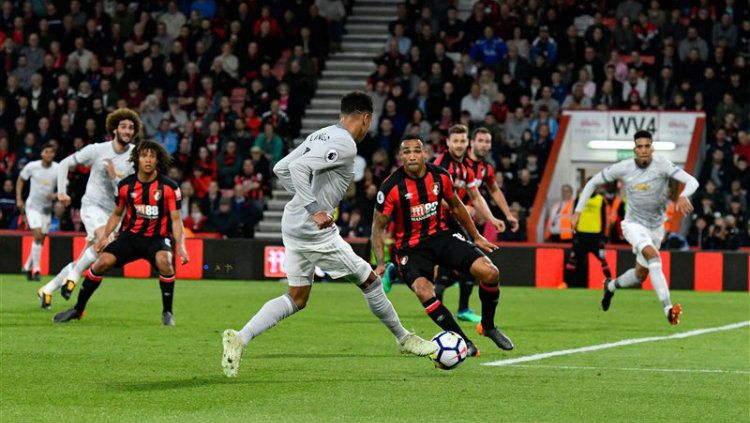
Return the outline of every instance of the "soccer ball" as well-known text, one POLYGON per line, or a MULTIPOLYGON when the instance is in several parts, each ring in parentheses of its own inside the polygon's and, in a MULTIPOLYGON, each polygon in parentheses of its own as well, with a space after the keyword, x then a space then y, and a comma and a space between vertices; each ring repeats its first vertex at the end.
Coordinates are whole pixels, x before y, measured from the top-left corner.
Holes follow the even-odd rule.
POLYGON ((444 370, 449 370, 453 369, 466 359, 468 350, 465 340, 460 336, 454 332, 446 331, 442 331, 432 338, 432 342, 436 344, 438 348, 437 352, 430 356, 437 368, 444 370))

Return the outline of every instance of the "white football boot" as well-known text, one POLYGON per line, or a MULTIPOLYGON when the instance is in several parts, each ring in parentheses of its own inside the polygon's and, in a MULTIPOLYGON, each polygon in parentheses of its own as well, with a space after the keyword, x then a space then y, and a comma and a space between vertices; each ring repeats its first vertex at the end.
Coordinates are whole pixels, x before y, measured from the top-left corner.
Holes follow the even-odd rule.
POLYGON ((241 360, 245 347, 240 337, 239 332, 231 329, 228 329, 223 332, 222 339, 223 348, 222 365, 224 373, 227 377, 237 377, 241 360))
POLYGON ((414 333, 410 333, 401 341, 399 343, 401 353, 406 354, 412 354, 418 356, 428 356, 438 351, 438 346, 432 342, 424 339, 418 336, 414 333))

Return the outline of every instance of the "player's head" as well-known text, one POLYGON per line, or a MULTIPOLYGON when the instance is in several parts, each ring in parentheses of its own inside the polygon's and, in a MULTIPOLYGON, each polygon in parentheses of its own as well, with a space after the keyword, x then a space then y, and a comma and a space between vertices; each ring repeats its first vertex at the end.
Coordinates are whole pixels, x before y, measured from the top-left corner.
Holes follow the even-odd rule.
POLYGON ((635 144, 634 149, 636 164, 640 167, 647 167, 650 163, 652 159, 654 150, 652 134, 650 132, 643 130, 635 132, 634 139, 635 144))
POLYGON ((413 134, 406 134, 401 141, 399 151, 400 158, 407 172, 412 175, 420 175, 425 167, 426 159, 424 148, 424 141, 419 135, 413 134))
POLYGON ((42 146, 41 152, 41 156, 42 160, 45 164, 51 163, 54 159, 56 152, 56 146, 50 143, 47 143, 42 146))
POLYGON ((340 106, 341 122, 344 127, 351 133, 353 138, 358 142, 362 140, 368 131, 372 120, 373 108, 372 98, 363 92, 355 91, 347 94, 341 100, 340 106))
POLYGON ((114 111, 107 116, 105 126, 107 133, 112 134, 114 141, 123 144, 127 144, 133 142, 137 142, 140 138, 141 131, 143 126, 139 116, 135 111, 127 108, 121 108, 114 111))
POLYGON ((490 132, 486 127, 480 127, 475 129, 472 133, 471 140, 471 145, 472 151, 477 158, 481 160, 485 158, 490 151, 492 146, 492 136, 490 132))
POLYGON ((142 172, 148 174, 158 170, 164 171, 170 166, 171 158, 165 148, 160 144, 151 140, 144 140, 135 145, 131 152, 130 160, 133 164, 137 172, 142 172))
POLYGON ((449 152, 453 158, 459 160, 463 158, 468 148, 469 143, 468 136, 468 128, 462 124, 456 124, 449 128, 448 134, 447 144, 449 152))

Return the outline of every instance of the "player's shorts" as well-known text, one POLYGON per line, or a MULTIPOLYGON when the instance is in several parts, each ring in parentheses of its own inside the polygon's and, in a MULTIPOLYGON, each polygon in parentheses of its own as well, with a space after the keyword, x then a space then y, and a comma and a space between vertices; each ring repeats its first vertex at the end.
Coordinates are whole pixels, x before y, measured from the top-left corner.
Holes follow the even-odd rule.
POLYGON ((48 233, 51 222, 51 214, 43 213, 39 211, 30 209, 25 209, 26 220, 28 225, 30 229, 41 229, 41 232, 45 234, 48 233))
POLYGON ((654 229, 650 229, 640 224, 636 223, 623 221, 621 225, 623 236, 633 248, 633 251, 636 256, 636 262, 644 267, 648 267, 648 263, 646 259, 642 254, 642 250, 648 246, 652 246, 658 251, 665 234, 665 230, 663 226, 654 229))
POLYGON ((372 272, 371 266, 362 258, 355 253, 350 245, 343 240, 339 235, 326 243, 312 247, 286 247, 284 264, 289 286, 307 286, 313 283, 315 267, 318 267, 335 279, 345 278, 352 282, 360 284, 368 280, 372 272))
POLYGON ((147 237, 126 232, 120 234, 114 241, 107 245, 104 252, 114 255, 116 259, 116 266, 119 267, 139 259, 145 259, 155 266, 156 253, 160 251, 172 252, 171 241, 169 238, 155 237, 147 237))
POLYGON ((88 206, 82 206, 80 213, 81 218, 87 233, 86 239, 89 241, 95 241, 96 237, 95 230, 106 225, 111 213, 99 207, 90 205, 88 206))
POLYGON ((587 253, 591 253, 603 257, 604 255, 605 246, 604 237, 600 234, 595 234, 578 232, 574 235, 572 244, 574 250, 584 251, 587 253))
POLYGON ((483 252, 459 233, 444 232, 428 238, 417 246, 399 251, 396 256, 400 274, 403 281, 410 287, 416 279, 423 277, 434 283, 436 265, 444 266, 448 269, 469 274, 472 264, 478 259, 485 256, 483 252))

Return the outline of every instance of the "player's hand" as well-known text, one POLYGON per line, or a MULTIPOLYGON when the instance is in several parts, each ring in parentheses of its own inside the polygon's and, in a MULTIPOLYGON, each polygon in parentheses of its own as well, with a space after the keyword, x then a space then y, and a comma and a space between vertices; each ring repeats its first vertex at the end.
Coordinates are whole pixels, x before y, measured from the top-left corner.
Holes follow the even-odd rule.
POLYGON ((683 196, 680 196, 676 204, 676 209, 684 215, 686 216, 692 213, 694 209, 690 201, 687 197, 683 196))
POLYGON ((312 215, 313 220, 320 230, 321 229, 331 227, 333 224, 333 217, 328 213, 324 211, 319 211, 312 215))
POLYGON ((475 245, 482 250, 488 253, 490 253, 498 249, 498 247, 492 243, 487 240, 487 239, 480 235, 474 240, 475 245))
POLYGON ((189 256, 187 251, 184 245, 181 245, 178 249, 177 253, 181 260, 181 265, 186 265, 189 261, 189 256))
POLYGON ((499 219, 494 218, 492 222, 491 223, 496 229, 499 233, 505 232, 506 228, 506 226, 505 222, 499 219))
POLYGON ((54 202, 57 198, 57 194, 55 193, 50 193, 47 195, 47 199, 50 201, 54 202))
POLYGON ((382 277, 384 275, 386 266, 384 265, 386 264, 378 264, 374 270, 374 272, 378 277, 382 277))
POLYGON ((571 217, 571 224, 573 233, 577 232, 576 230, 578 222, 580 218, 581 213, 579 212, 574 212, 572 216, 571 217))
POLYGON ((116 178, 116 174, 114 165, 111 159, 104 159, 104 161, 107 167, 107 171, 109 175, 109 177, 113 179, 116 178))
POLYGON ((108 237, 101 237, 99 238, 98 238, 95 244, 95 250, 97 254, 101 254, 106 247, 108 243, 108 237))
POLYGON ((71 203, 71 199, 69 195, 62 193, 58 193, 57 197, 63 206, 68 207, 71 203))
POLYGON ((517 231, 519 227, 519 223, 517 219, 512 215, 508 216, 505 217, 507 221, 510 226, 512 232, 516 232, 517 231))

